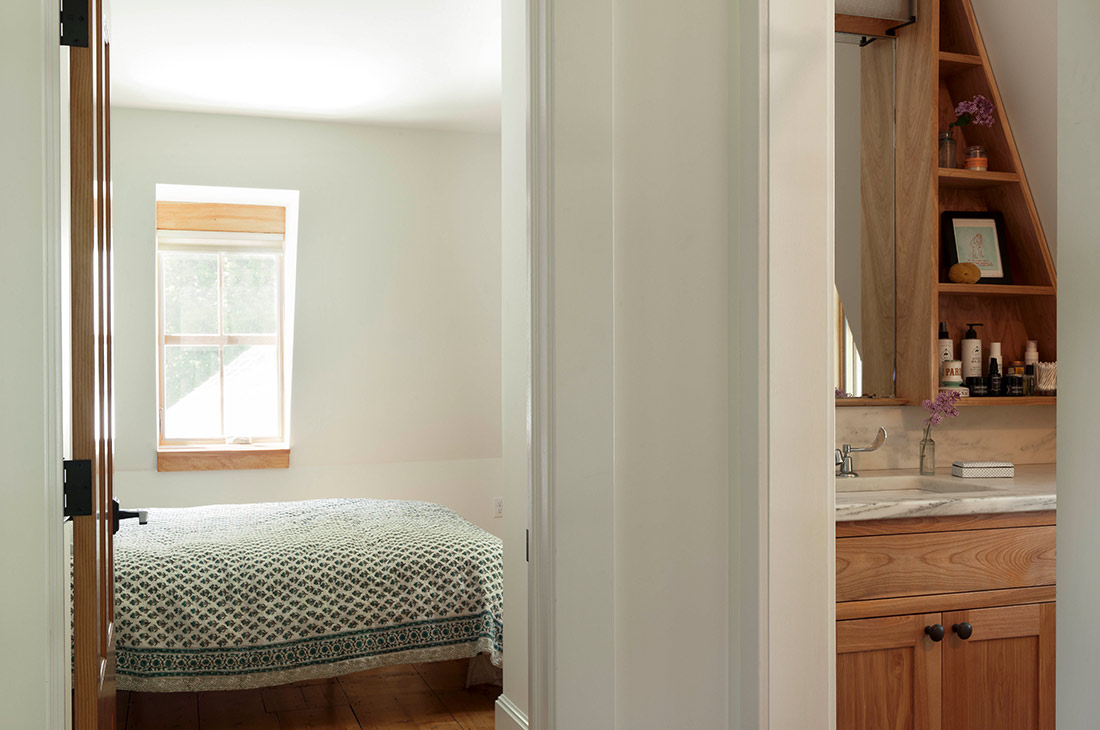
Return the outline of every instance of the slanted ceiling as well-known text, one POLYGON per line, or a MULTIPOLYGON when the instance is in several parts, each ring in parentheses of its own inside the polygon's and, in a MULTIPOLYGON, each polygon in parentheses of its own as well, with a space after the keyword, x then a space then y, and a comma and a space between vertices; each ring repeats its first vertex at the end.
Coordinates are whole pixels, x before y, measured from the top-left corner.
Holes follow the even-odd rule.
POLYGON ((910 0, 835 0, 835 13, 845 15, 864 17, 908 20, 911 15, 910 0))

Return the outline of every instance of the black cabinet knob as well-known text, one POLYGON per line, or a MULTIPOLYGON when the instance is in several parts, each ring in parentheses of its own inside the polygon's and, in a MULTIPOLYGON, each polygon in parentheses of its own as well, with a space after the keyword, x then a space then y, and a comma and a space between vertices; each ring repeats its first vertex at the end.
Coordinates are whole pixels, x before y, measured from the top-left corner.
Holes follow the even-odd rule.
POLYGON ((969 639, 972 635, 973 631, 971 624, 965 622, 952 625, 952 631, 958 635, 960 639, 965 640, 969 639))
POLYGON ((924 631, 930 638, 934 642, 940 642, 944 637, 946 632, 943 626, 938 623, 925 627, 924 631))

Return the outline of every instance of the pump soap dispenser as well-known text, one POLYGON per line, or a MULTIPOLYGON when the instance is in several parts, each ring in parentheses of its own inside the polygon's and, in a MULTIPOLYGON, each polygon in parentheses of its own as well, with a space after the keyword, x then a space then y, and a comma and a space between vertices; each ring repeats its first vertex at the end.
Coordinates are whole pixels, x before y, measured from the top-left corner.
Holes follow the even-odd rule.
POLYGON ((960 350, 960 357, 962 364, 964 383, 968 377, 982 377, 982 344, 974 327, 983 326, 983 323, 967 323, 968 328, 961 343, 960 350))
POLYGON ((938 342, 939 358, 939 381, 943 380, 943 363, 954 360, 954 344, 947 330, 946 322, 940 322, 939 327, 939 338, 938 342))

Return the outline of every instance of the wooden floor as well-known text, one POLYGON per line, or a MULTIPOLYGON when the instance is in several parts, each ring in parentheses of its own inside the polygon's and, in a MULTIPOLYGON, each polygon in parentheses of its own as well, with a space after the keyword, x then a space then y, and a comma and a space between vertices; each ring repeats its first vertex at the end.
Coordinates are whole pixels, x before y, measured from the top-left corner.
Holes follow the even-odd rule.
POLYGON ((494 704, 501 688, 487 684, 466 690, 465 685, 468 659, 456 661, 382 668, 326 680, 315 680, 256 690, 189 693, 118 693, 118 730, 400 730, 491 730, 494 726, 494 704))

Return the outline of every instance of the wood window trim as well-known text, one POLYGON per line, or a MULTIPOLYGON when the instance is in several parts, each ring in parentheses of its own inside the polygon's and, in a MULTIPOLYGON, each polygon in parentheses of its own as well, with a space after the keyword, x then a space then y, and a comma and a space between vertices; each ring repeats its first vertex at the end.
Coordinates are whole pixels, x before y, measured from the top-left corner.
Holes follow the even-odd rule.
POLYGON ((157 230, 171 230, 273 234, 285 234, 286 209, 282 206, 158 201, 156 205, 157 230))
POLYGON ((157 472, 274 469, 289 469, 290 451, 289 447, 245 446, 235 447, 204 448, 200 447, 159 448, 157 452, 157 472))

